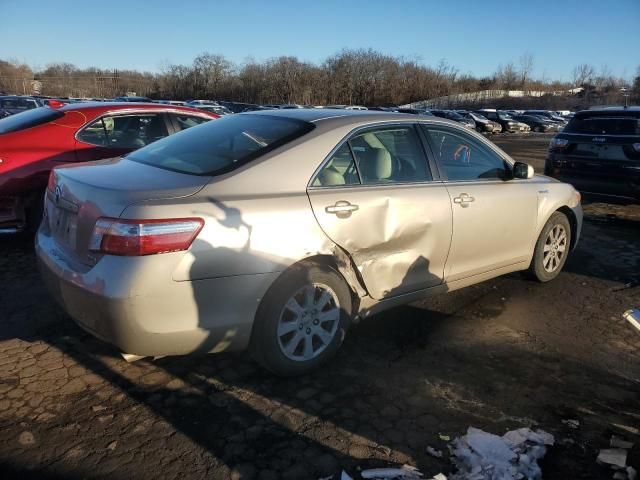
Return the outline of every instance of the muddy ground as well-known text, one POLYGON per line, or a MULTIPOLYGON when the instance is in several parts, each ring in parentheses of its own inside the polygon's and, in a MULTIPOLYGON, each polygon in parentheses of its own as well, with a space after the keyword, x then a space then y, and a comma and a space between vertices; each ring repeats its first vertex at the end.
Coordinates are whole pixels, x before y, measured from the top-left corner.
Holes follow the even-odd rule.
MULTIPOLYGON (((544 479, 611 479, 612 470, 596 465, 595 458, 613 433, 636 443, 628 462, 640 469, 640 334, 621 318, 623 310, 640 306, 640 206, 607 204, 598 199, 585 199, 586 218, 582 239, 561 276, 544 286, 514 274, 378 315, 353 327, 336 359, 317 373, 298 379, 278 379, 262 371, 244 354, 229 354, 148 360, 127 364, 113 348, 82 332, 51 300, 37 274, 31 245, 22 238, 0 238, 0 478, 48 478, 313 479, 345 469, 355 476, 358 468, 408 463, 417 466, 426 476, 451 471, 450 461, 429 456, 426 447, 446 448, 439 435, 460 436, 471 425, 496 433, 523 426, 538 426, 556 435, 556 444, 543 460, 544 479), (561 423, 568 418, 580 421, 577 430, 561 423)), ((531 162, 540 172, 549 138, 544 135, 516 136, 504 135, 494 140, 517 159, 531 162)))

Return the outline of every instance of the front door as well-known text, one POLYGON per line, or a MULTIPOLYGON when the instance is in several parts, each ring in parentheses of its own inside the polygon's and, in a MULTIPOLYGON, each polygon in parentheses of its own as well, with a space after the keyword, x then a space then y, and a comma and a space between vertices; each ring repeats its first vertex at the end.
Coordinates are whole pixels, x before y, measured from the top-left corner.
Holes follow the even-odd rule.
POLYGON ((533 181, 511 179, 511 167, 498 153, 467 132, 457 128, 441 126, 424 127, 441 172, 446 178, 445 184, 451 198, 453 213, 453 235, 450 255, 447 264, 446 281, 450 282, 527 260, 531 254, 530 250, 535 230, 537 211, 537 188, 533 181))
POLYGON ((362 276, 369 294, 377 300, 434 286, 443 282, 445 264, 451 240, 451 205, 447 190, 441 182, 434 182, 415 125, 402 124, 377 128, 356 133, 336 150, 314 179, 308 191, 314 213, 321 227, 328 237, 348 252, 362 276))

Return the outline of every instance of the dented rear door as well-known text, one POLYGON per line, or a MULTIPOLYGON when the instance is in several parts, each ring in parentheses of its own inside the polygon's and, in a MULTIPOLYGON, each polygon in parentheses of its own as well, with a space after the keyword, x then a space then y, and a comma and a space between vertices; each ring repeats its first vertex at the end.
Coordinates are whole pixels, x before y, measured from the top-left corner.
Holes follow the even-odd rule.
POLYGON ((370 295, 377 300, 442 284, 445 264, 451 241, 452 223, 450 199, 446 189, 440 182, 424 184, 385 185, 310 189, 309 194, 315 216, 327 236, 349 253, 361 274, 370 295), (348 205, 357 206, 357 210, 346 213, 331 213, 331 206, 348 205))
POLYGON ((416 125, 412 122, 395 122, 363 127, 354 132, 347 141, 337 146, 320 168, 308 191, 313 211, 321 227, 329 238, 349 253, 360 273, 370 295, 377 300, 419 290, 441 284, 452 237, 452 211, 450 198, 444 186, 431 171, 416 125))

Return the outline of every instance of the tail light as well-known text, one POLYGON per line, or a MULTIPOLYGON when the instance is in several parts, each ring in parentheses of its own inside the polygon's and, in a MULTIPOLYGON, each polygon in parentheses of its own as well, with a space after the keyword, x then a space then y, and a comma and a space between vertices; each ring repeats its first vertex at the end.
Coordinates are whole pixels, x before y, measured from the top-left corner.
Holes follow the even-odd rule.
POLYGON ((553 138, 551 141, 549 146, 549 150, 554 151, 559 151, 563 150, 567 147, 569 142, 567 139, 557 138, 553 138))
POLYGON ((51 171, 48 178, 47 189, 48 190, 53 193, 55 191, 56 181, 56 176, 53 170, 51 170, 51 171))
POLYGON ((46 102, 47 104, 50 108, 54 108, 56 109, 65 106, 65 103, 62 102, 57 100, 52 99, 48 99, 46 102))
POLYGON ((102 217, 97 220, 91 237, 89 250, 113 255, 130 256, 140 256, 187 250, 204 225, 204 220, 200 218, 186 218, 151 220, 127 220, 102 217))

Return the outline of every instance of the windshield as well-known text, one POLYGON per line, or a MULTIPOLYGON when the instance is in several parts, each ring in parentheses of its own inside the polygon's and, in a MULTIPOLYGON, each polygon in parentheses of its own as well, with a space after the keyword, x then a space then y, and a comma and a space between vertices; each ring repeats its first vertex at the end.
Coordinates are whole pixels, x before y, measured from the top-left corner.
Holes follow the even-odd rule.
POLYGON ((503 120, 512 120, 514 119, 510 115, 506 113, 500 112, 498 115, 499 118, 503 120))
POLYGON ((623 135, 640 136, 640 118, 628 117, 602 117, 599 116, 595 117, 580 117, 571 119, 563 131, 566 133, 590 134, 597 135, 623 135))
POLYGON ((10 133, 40 125, 64 116, 64 113, 47 107, 41 107, 29 110, 1 119, 0 120, 0 134, 10 133))
POLYGON ((488 121, 488 119, 482 115, 475 113, 470 113, 467 115, 469 115, 475 120, 488 121))
POLYGON ((184 131, 153 143, 128 155, 126 159, 181 173, 200 175, 215 175, 230 171, 274 149, 299 137, 313 129, 313 125, 299 120, 254 114, 241 114, 221 118, 184 131))

